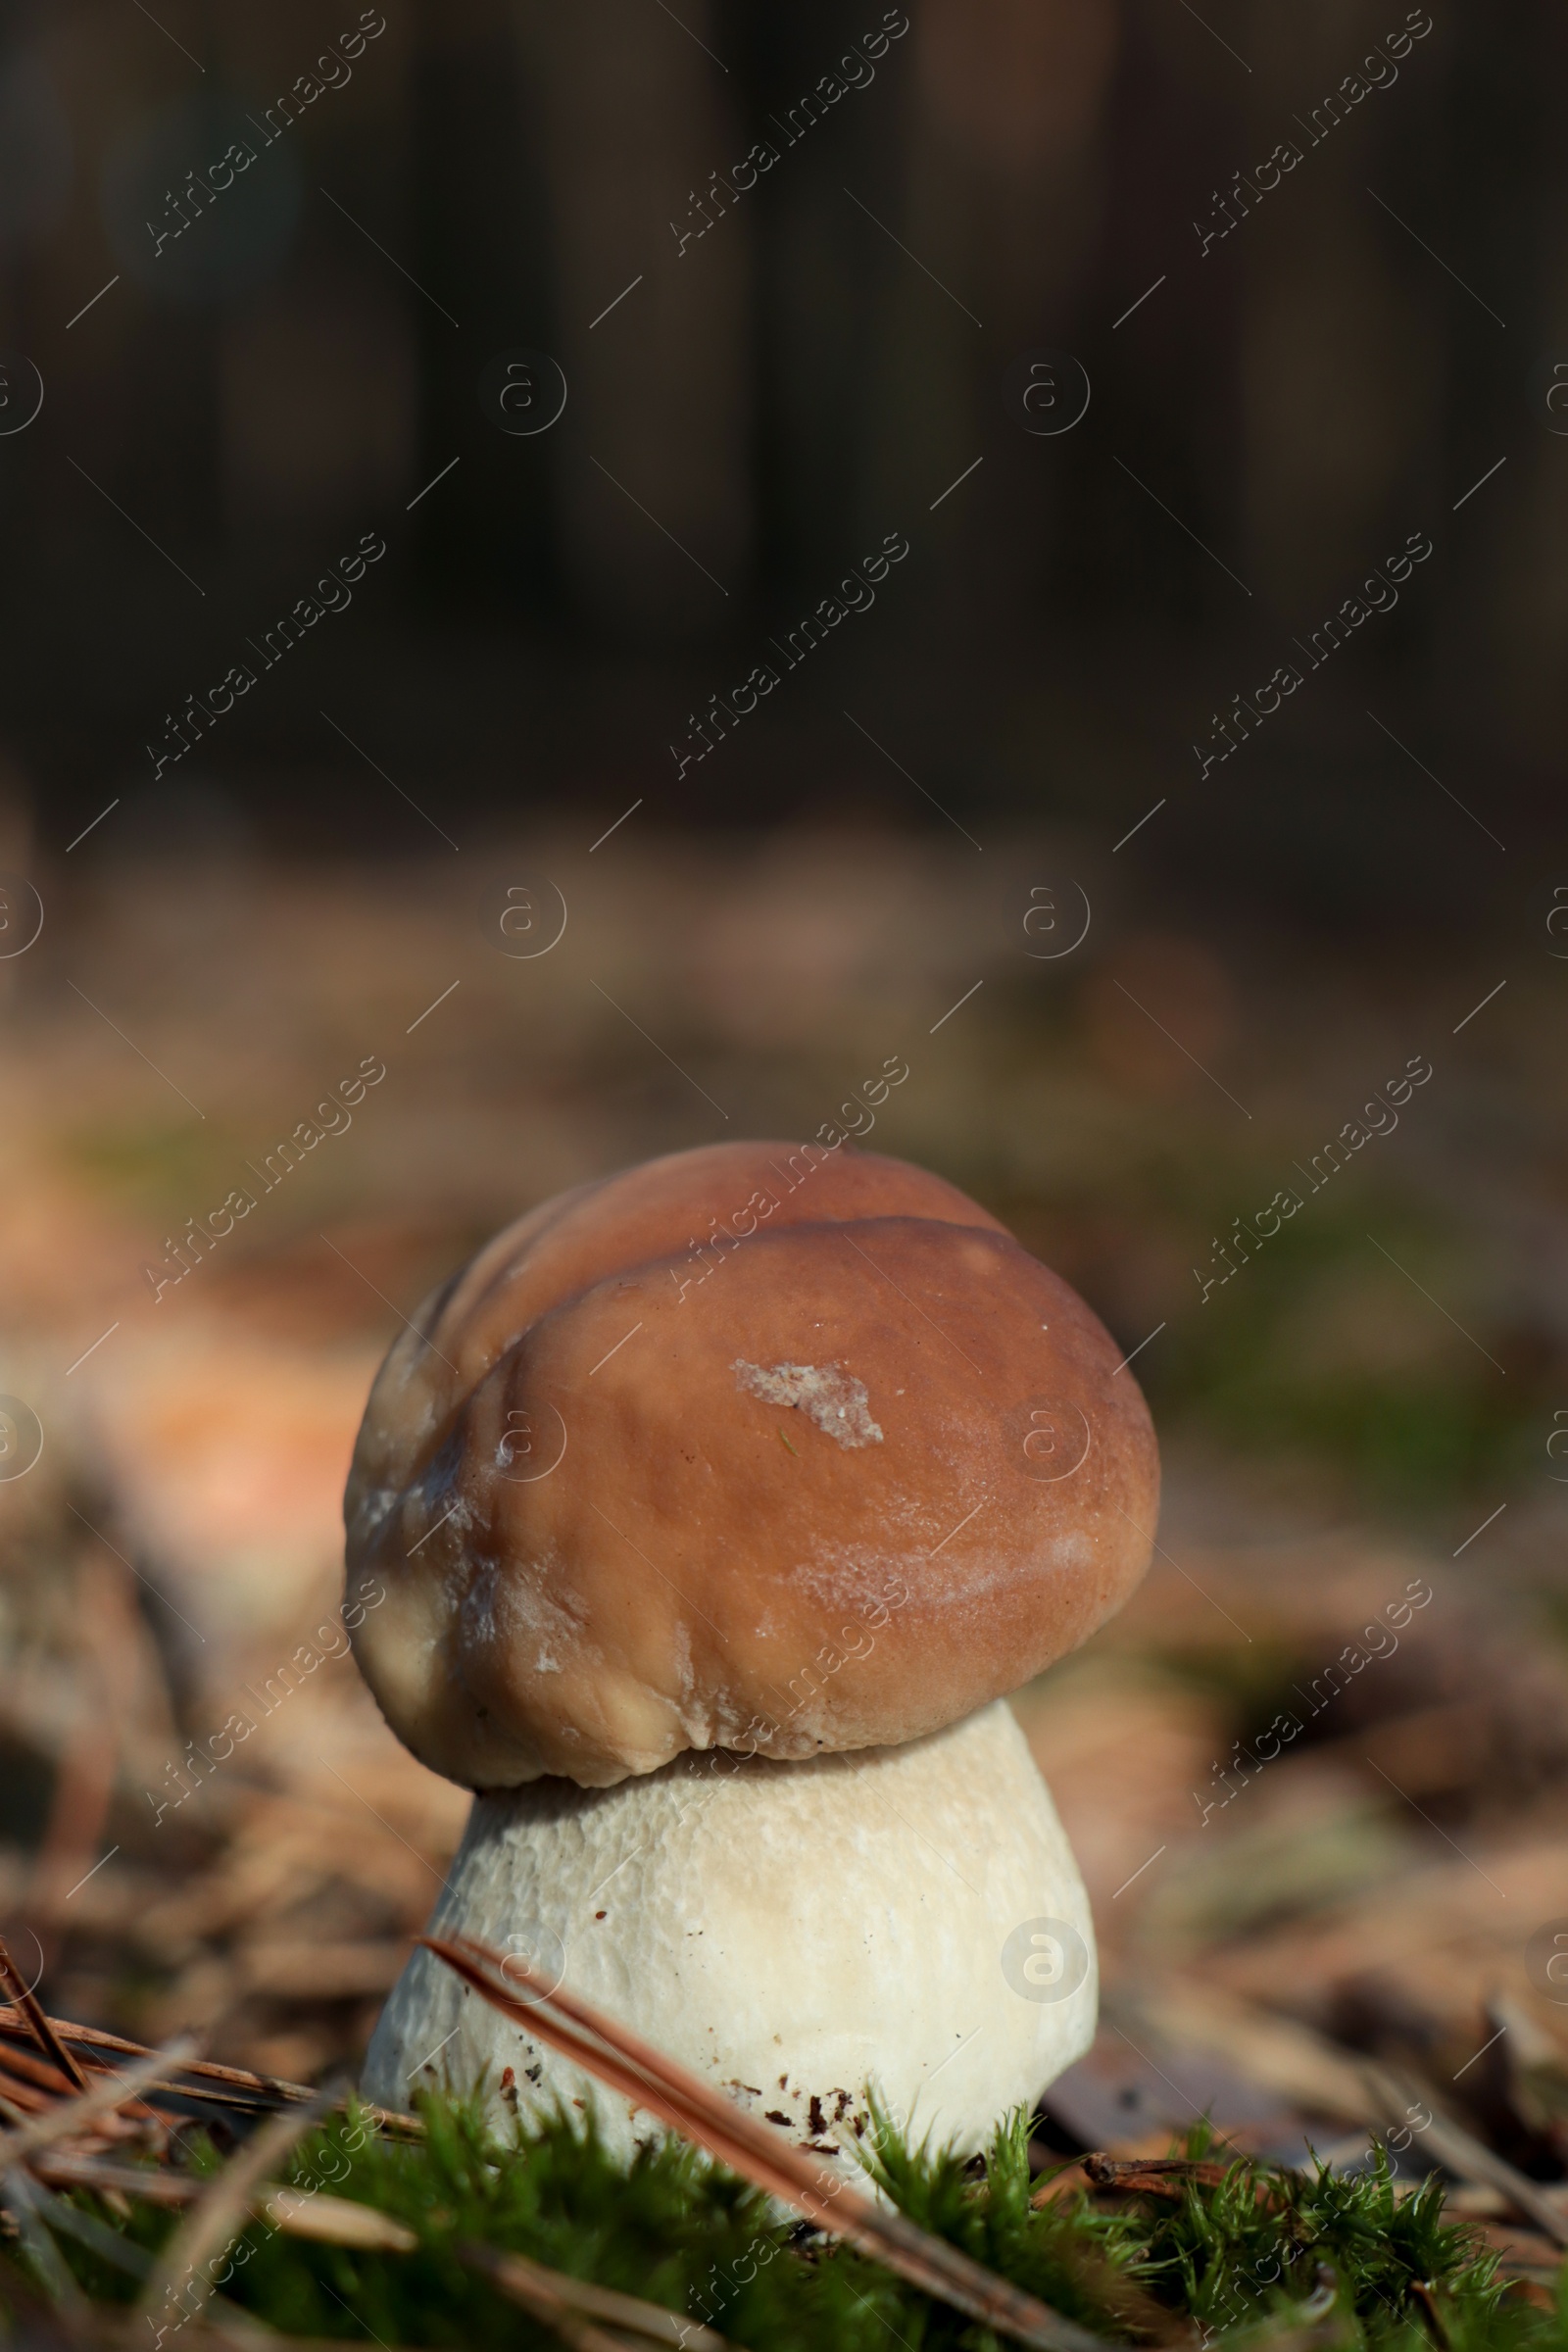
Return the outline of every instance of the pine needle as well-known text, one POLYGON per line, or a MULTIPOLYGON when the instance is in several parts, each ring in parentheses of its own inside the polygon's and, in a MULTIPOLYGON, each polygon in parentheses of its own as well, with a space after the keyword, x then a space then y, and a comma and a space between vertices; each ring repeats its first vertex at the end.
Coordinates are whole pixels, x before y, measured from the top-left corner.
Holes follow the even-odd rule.
POLYGON ((514 1955, 504 1957, 473 1938, 421 1937, 423 1941, 495 2008, 765 2190, 793 2207, 814 2225, 869 2253, 906 2279, 984 2325, 1041 2352, 1099 2352, 1087 2331, 896 2212, 884 2212, 764 2127, 717 2095, 696 2076, 514 1955), (531 1997, 518 1998, 514 1982, 531 1997))
POLYGON ((0 2138, 0 2168, 27 2161, 37 2151, 81 2132, 99 2117, 123 2106, 178 2069, 197 2046, 188 2036, 179 2036, 122 2071, 98 2076, 82 2096, 61 2101, 0 2138))
MULTIPOLYGON (((285 2166, 285 2186, 304 2208, 325 2193, 385 2225, 386 2247, 310 2240, 273 2226, 283 2186, 257 2190, 219 2304, 166 2338, 171 2347, 273 2343, 461 2347, 464 2352, 559 2352, 563 2332, 503 2293, 497 2266, 475 2267, 470 2248, 538 2267, 576 2320, 629 2345, 675 2341, 696 2352, 705 2328, 740 2352, 1003 2352, 999 2335, 848 2245, 782 2219, 772 2200, 676 2137, 657 2137, 627 2160, 609 2152, 590 2114, 567 2108, 496 2129, 479 2099, 423 2097, 424 2135, 412 2141, 380 2132, 357 2101, 299 2142, 285 2166), (614 2294, 642 2307, 650 2332, 634 2337, 614 2294)), ((1019 2113, 1000 2128, 983 2162, 878 2132, 876 2178, 908 2223, 1078 2323, 1097 2347, 1160 2344, 1237 2352, 1565 2352, 1568 2328, 1536 2285, 1509 2285, 1477 2230, 1446 2219, 1439 2180, 1408 2189, 1385 2154, 1357 2176, 1236 2159, 1203 2130, 1131 2171, 1103 2158, 1066 2163, 1049 2183, 1031 2177, 1028 2121, 1019 2113)), ((37 2318, 46 2271, 61 2263, 103 2320, 130 2312, 140 2260, 167 2261, 177 2217, 169 2202, 202 2195, 227 2169, 187 2139, 176 2163, 88 2158, 61 2148, 40 2152, 40 2170, 92 2169, 92 2184, 61 2181, 0 2267, 0 2297, 24 2341, 53 2341, 37 2318), (73 2205, 123 2239, 128 2263, 84 2242, 63 2218, 73 2205), (128 2190, 132 2211, 118 2222, 101 2200, 107 2187, 128 2190)), ((146 2325, 104 2340, 148 2343, 146 2325)))
POLYGON ((4 1940, 0 1937, 0 1978, 10 1988, 16 2005, 45 2054, 79 2093, 88 2088, 87 2078, 77 2062, 68 2049, 32 1990, 25 1983, 16 1965, 4 1940))
POLYGON ((196 2315, 214 2290, 213 2262, 247 2225, 253 2193, 332 2105, 336 2091, 323 2089, 305 2109, 287 2109, 271 2117, 224 2169, 174 2234, 149 2278, 138 2304, 138 2314, 152 2323, 178 2303, 183 2319, 196 2315))
MULTIPOLYGON (((208 2060, 191 2058, 178 2070, 189 2079, 176 2085, 182 2098, 243 2109, 249 2106, 265 2113, 287 2104, 308 2105, 315 2094, 309 2086, 208 2060)), ((150 2054, 146 2046, 106 2031, 43 2015, 42 2022, 60 2043, 69 2063, 69 2045, 139 2059, 150 2054)), ((416 2117, 368 2106, 366 2110, 383 2130, 417 2138, 423 2129, 416 2117)), ((0 2004, 0 2034, 32 2031, 21 2003, 0 2004)))
POLYGON ((640 2341, 683 2347, 683 2352, 743 2352, 710 2329, 666 2309, 618 2292, 593 2286, 519 2256, 468 2244, 460 2250, 463 2259, 492 2280, 500 2291, 546 2322, 582 2352, 618 2352, 626 2338, 609 2335, 590 2323, 601 2319, 626 2329, 640 2341))

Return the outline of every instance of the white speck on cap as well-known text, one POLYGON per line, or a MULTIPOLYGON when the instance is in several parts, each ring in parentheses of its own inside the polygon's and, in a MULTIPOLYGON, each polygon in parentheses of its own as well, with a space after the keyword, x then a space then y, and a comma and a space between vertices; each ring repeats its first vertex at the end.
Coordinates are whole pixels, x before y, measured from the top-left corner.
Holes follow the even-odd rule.
POLYGON ((767 1403, 800 1410, 818 1428, 848 1449, 884 1442, 884 1433, 868 1411, 868 1391, 839 1363, 822 1366, 785 1363, 766 1368, 736 1358, 737 1386, 767 1403))

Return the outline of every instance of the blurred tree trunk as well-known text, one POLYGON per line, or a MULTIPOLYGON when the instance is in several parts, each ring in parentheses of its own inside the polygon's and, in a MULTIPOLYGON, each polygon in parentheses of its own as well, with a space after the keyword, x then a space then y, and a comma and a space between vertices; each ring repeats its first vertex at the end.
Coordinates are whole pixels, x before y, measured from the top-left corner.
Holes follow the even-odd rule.
MULTIPOLYGON (((1325 102, 1356 68, 1368 43, 1340 13, 1285 15, 1259 4, 1243 35, 1252 70, 1221 193, 1238 168, 1250 180, 1280 141, 1292 140, 1301 159, 1255 207, 1199 266, 1238 270, 1245 325, 1239 356, 1243 425, 1241 495, 1250 549, 1241 568, 1298 622, 1337 604, 1410 529, 1436 526, 1437 464, 1443 429, 1447 280, 1367 192, 1368 181, 1408 220, 1411 211, 1396 165, 1418 124, 1428 132, 1440 114, 1445 62, 1438 38, 1419 42, 1399 65, 1397 81, 1369 93, 1334 127, 1325 102)), ((1218 208, 1202 204, 1205 223, 1218 208)), ((1422 234, 1439 233, 1428 217, 1422 234)))
POLYGON ((553 349, 569 384, 566 412, 552 433, 564 574, 592 619, 638 638, 704 636, 732 622, 748 580, 753 541, 749 424, 750 255, 746 221, 722 216, 702 242, 680 249, 669 222, 688 223, 691 191, 704 191, 713 171, 727 175, 747 151, 727 73, 704 50, 721 43, 708 0, 682 0, 679 24, 650 0, 603 0, 564 8, 558 0, 514 0, 514 21, 532 89, 548 182, 556 277, 561 290, 553 349))
MULTIPOLYGON (((917 19, 907 171, 906 241, 982 324, 911 274, 905 293, 907 336, 919 283, 925 286, 925 342, 943 355, 931 371, 940 387, 922 468, 933 498, 984 450, 992 463, 939 511, 930 527, 943 547, 948 622, 991 643, 1021 618, 1047 578, 1061 577, 1066 496, 1099 423, 1060 439, 1028 436, 1004 414, 1001 385, 1008 365, 1028 351, 1073 352, 1091 362, 1080 302, 1086 277, 1101 249, 1108 157, 1104 122, 1121 38, 1119 0, 930 0, 917 19)), ((906 360, 899 372, 923 390, 906 360)))
POLYGON ((1542 803, 1559 809, 1568 685, 1568 572, 1562 557, 1568 522, 1568 438, 1548 428, 1541 388, 1527 390, 1537 361, 1568 363, 1568 164, 1561 129, 1561 93, 1568 63, 1568 30, 1559 8, 1529 0, 1496 20, 1471 12, 1455 24, 1446 141, 1453 167, 1444 175, 1443 251, 1509 323, 1504 335, 1478 312, 1455 369, 1451 463, 1462 489, 1507 449, 1510 464, 1456 519, 1468 517, 1452 597, 1446 600, 1433 634, 1433 668, 1479 755, 1494 760, 1498 742, 1536 780, 1542 803), (1474 674, 1477 644, 1493 657, 1485 705, 1477 697, 1474 674))
POLYGON ((525 74, 514 37, 513 0, 421 0, 412 92, 420 276, 461 323, 457 329, 430 302, 416 300, 424 390, 419 484, 432 478, 460 452, 465 462, 438 495, 416 511, 424 576, 447 603, 500 598, 539 606, 553 601, 560 587, 553 469, 556 437, 508 437, 480 415, 476 382, 488 359, 510 349, 557 350, 560 312, 545 137, 549 94, 525 74))
MULTIPOLYGON (((320 193, 321 187, 418 274, 410 172, 417 53, 408 19, 392 12, 385 30, 355 62, 351 80, 291 130, 288 154, 306 175, 306 198, 285 266, 250 297, 220 314, 219 410, 222 440, 223 511, 243 572, 286 583, 299 566, 324 562, 337 531, 359 531, 411 495, 420 393, 419 295, 320 193)), ((320 13, 305 0, 278 0, 270 10, 223 21, 214 63, 249 108, 286 89, 323 44, 320 13)))
POLYGON ((906 263, 854 199, 896 227, 901 119, 909 75, 908 38, 841 74, 834 71, 858 38, 878 25, 881 12, 862 0, 805 0, 786 10, 732 10, 730 42, 744 62, 757 137, 768 141, 778 158, 746 200, 758 254, 756 459, 764 559, 770 589, 784 599, 823 595, 846 565, 907 515, 902 469, 880 463, 893 423, 883 395, 890 291, 906 263), (824 103, 818 88, 830 75, 845 94, 824 103), (891 506, 888 472, 903 485, 891 506))

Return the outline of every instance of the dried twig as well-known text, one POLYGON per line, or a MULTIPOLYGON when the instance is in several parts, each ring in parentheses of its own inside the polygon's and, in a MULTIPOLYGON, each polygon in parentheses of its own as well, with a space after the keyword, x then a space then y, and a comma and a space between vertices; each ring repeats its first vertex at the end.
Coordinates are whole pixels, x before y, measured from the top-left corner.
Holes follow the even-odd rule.
POLYGON ((610 2286, 596 2286, 516 2253, 499 2253, 494 2246, 460 2246, 461 2257, 512 2300, 583 2352, 599 2352, 603 2344, 619 2352, 626 2335, 609 2335, 591 2323, 604 2318, 642 2342, 686 2346, 686 2352, 742 2352, 726 2338, 660 2303, 644 2303, 635 2295, 619 2295, 610 2286))
POLYGON ((3 2087, 5 2107, 12 2120, 45 2109, 66 2092, 67 2087, 63 2079, 46 2090, 0 2059, 0 2083, 3 2087))
POLYGON ((1124 2187, 1154 2179, 1177 2194, 1182 2180, 1191 2179, 1207 2185, 1219 2185, 1231 2168, 1213 2159, 1152 2158, 1116 2159, 1101 2153, 1090 2153, 1082 2161, 1085 2174, 1099 2187, 1124 2187))
MULTIPOLYGON (((250 2218, 269 2222, 285 2234, 366 2251, 410 2252, 418 2244, 416 2233, 374 2207, 326 2193, 278 2186, 259 2191, 250 2200, 250 2218)), ((40 2153, 30 2169, 53 2188, 85 2188, 107 2198, 135 2199, 177 2211, 197 2203, 209 2185, 206 2180, 164 2167, 126 2165, 67 2150, 40 2153)))
POLYGON ((1525 2176, 1440 2109, 1422 2084, 1396 2071, 1354 2056, 1297 2020, 1279 2018, 1245 2001, 1188 1984, 1160 2000, 1153 2013, 1173 2037, 1186 2031, 1196 2038, 1238 2055, 1253 2078, 1317 2112, 1337 2114, 1359 2125, 1377 2125, 1384 2131, 1408 2132, 1413 2114, 1423 2106, 1431 2119, 1418 2130, 1431 2154, 1462 2180, 1495 2187, 1560 2246, 1568 2247, 1568 2217, 1525 2176))
POLYGON ((0 2137, 0 2168, 30 2162, 34 2153, 83 2131, 99 2117, 111 2113, 176 2070, 197 2045, 183 2035, 120 2072, 102 2075, 80 2096, 60 2102, 0 2137))
POLYGON ((600 2345, 620 2343, 623 2338, 608 2336, 585 2323, 601 2319, 645 2340, 686 2348, 684 2352, 742 2352, 729 2339, 672 2310, 587 2282, 548 2268, 522 2256, 469 2242, 459 2249, 462 2259, 487 2277, 498 2289, 587 2352, 600 2345), (579 2332, 568 2332, 568 2323, 575 2319, 579 2332))
POLYGON ((17 1968, 4 1939, 0 1937, 0 1977, 11 1991, 16 2008, 20 2011, 32 2034, 47 2056, 78 2092, 87 2089, 87 2078, 59 2036, 54 2025, 17 1968))
MULTIPOLYGON (((27 2052, 0 2045, 0 2083, 3 2087, 3 2108, 12 2122, 22 2122, 32 2116, 52 2113, 61 2101, 75 2095, 71 2082, 56 2068, 27 2052)), ((128 2132, 151 2121, 165 2122, 150 2094, 146 2100, 135 2098, 124 2100, 112 2118, 104 2118, 94 2129, 108 2132, 122 2124, 128 2132)), ((119 2070, 97 2065, 85 2079, 88 2086, 113 2079, 119 2070)))
POLYGON ((504 1956, 471 1937, 422 1937, 422 1941, 501 2013, 522 2028, 830 2233, 843 2237, 930 2295, 1041 2352, 1104 2352, 1100 2338, 893 2211, 884 2211, 721 2097, 694 2075, 566 1990, 534 1972, 518 1955, 504 1956))
MULTIPOLYGON (((1091 2153, 1080 2160, 1085 2177, 1097 2189, 1125 2194, 1156 2195, 1179 2201, 1188 2182, 1209 2187, 1222 2185, 1235 2164, 1211 2159, 1115 2159, 1102 2153, 1091 2153)), ((1255 2201, 1275 2209, 1280 2203, 1278 2196, 1265 2180, 1254 2181, 1255 2201)), ((1037 2205, 1050 2199, 1038 2191, 1032 2201, 1037 2205)))
POLYGON ((0 2040, 0 2070, 11 2081, 54 2098, 69 2094, 72 2090, 89 2087, 89 2078, 84 2075, 78 2082, 50 2060, 37 2056, 34 2051, 0 2040))
POLYGON ((478 2247, 465 2248, 466 2257, 487 2273, 502 2292, 536 2318, 574 2352, 623 2352, 632 2339, 622 2333, 610 2333, 558 2291, 557 2275, 516 2257, 509 2259, 478 2247))
POLYGON ((284 2185, 275 2187, 252 2199, 250 2209, 254 2218, 267 2221, 284 2233, 356 2250, 407 2253, 418 2247, 417 2233, 378 2209, 356 2201, 284 2185))
POLYGON ((56 2188, 87 2188, 108 2199, 132 2197, 163 2207, 181 2208, 195 2201, 206 2182, 189 2174, 160 2165, 137 2166, 71 2149, 50 2148, 37 2152, 27 2166, 37 2179, 56 2188))
POLYGON ((324 2088, 304 2108, 293 2107, 271 2117, 217 2176, 164 2250, 137 2305, 138 2315, 151 2320, 177 2301, 183 2318, 199 2312, 214 2290, 212 2264, 249 2223, 253 2194, 284 2156, 328 2111, 337 2093, 324 2088))
POLYGON ((1040 2210, 1062 2197, 1075 2192, 1083 2186, 1082 2177, 1084 2158, 1066 2160, 1032 2191, 1030 2201, 1032 2209, 1040 2210))
MULTIPOLYGON (((263 2112, 284 2105, 308 2103, 315 2095, 309 2086, 211 2061, 193 2059, 179 2070, 200 2080, 172 2085, 182 2097, 236 2107, 252 2106, 263 2112)), ((44 2020, 64 2043, 139 2059, 149 2054, 146 2046, 105 2031, 55 2018, 44 2020)), ((382 2130, 404 2137, 424 2137, 424 2124, 415 2116, 366 2104, 363 2111, 382 2130)), ((24 2019, 14 2004, 0 2003, 0 2035, 27 2031, 24 2019)))
MULTIPOLYGON (((263 2104, 306 2103, 314 2095, 309 2087, 194 2058, 182 2070, 214 2083, 225 2085, 263 2104)), ((64 2045, 73 2044, 90 2051, 100 2050, 138 2059, 149 2054, 146 2046, 105 2031, 55 2018, 45 2020, 64 2045)), ((6 2005, 0 2005, 0 2035, 20 2030, 23 2022, 14 2007, 8 2016, 6 2005)), ((201 2095, 195 2086, 183 2086, 189 2096, 201 2095)))
POLYGON ((1432 2098, 1412 2080, 1383 2066, 1368 2064, 1363 2070, 1368 2086, 1388 2128, 1408 2131, 1413 2108, 1424 2105, 1431 2119, 1419 2130, 1433 2155, 1461 2179, 1497 2188, 1516 2210, 1530 2217, 1557 2247, 1568 2247, 1568 2213, 1528 2178, 1449 2117, 1440 2112, 1432 2098))

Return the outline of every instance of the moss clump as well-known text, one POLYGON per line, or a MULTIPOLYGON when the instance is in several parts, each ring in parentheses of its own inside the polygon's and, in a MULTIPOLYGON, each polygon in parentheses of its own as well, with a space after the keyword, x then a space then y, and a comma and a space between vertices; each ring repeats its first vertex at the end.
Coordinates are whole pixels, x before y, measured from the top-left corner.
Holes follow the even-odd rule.
MULTIPOLYGON (((428 2098, 422 2143, 380 2139, 353 2110, 300 2146, 289 2169, 293 2184, 368 2204, 408 2226, 419 2242, 409 2254, 355 2253, 253 2225, 217 2270, 222 2294, 282 2332, 398 2345, 558 2347, 560 2339, 502 2297, 461 2255, 469 2242, 525 2254, 552 2267, 701 2318, 751 2352, 990 2352, 1001 2340, 845 2247, 778 2218, 760 2194, 692 2149, 664 2142, 622 2164, 605 2150, 587 2120, 563 2114, 500 2140, 469 2104, 428 2098)), ((1107 2338, 1119 2342, 1303 2341, 1400 2352, 1438 2340, 1449 2352, 1568 2352, 1568 2310, 1547 2313, 1510 2292, 1469 2230, 1445 2221, 1438 2181, 1398 2198, 1386 2165, 1356 2178, 1216 2161, 1202 2130, 1186 2146, 1202 2169, 1128 2194, 1094 2188, 1069 2170, 1039 2208, 1022 2117, 1002 2125, 984 2166, 884 2133, 872 2168, 909 2218, 1107 2338)), ((85 2292, 108 2305, 136 2297, 135 2265, 166 2242, 175 2223, 170 2213, 139 2203, 124 2220, 92 2193, 59 2200, 88 2218, 90 2243, 64 2228, 53 2230, 60 2253, 85 2292), (122 2260, 108 2260, 101 2231, 116 2233, 122 2260)), ((49 2287, 23 2245, 5 2266, 24 2303, 49 2287)), ((214 2170, 212 2150, 197 2149, 193 2169, 214 2170)))

